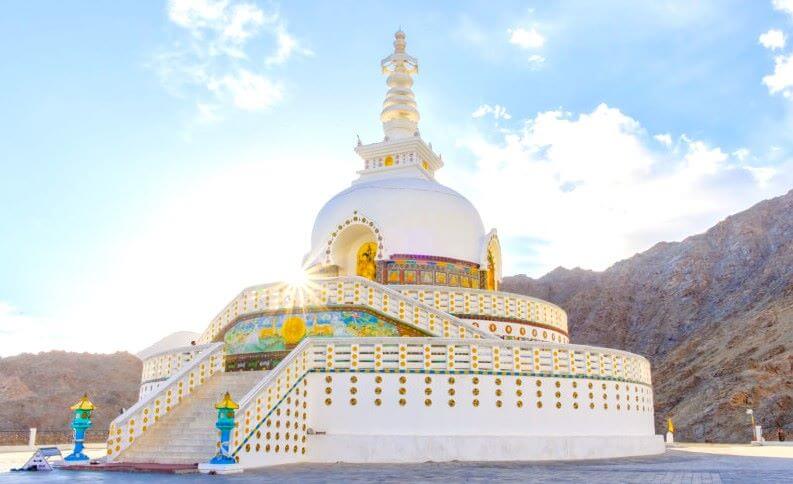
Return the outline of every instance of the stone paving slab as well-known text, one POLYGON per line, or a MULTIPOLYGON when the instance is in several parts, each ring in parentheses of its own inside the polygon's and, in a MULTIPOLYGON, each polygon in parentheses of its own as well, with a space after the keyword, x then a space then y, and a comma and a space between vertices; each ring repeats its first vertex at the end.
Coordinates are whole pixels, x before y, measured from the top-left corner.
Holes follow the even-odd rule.
MULTIPOLYGON (((344 464, 282 466, 246 472, 238 475, 212 476, 212 482, 245 483, 276 482, 281 483, 330 482, 402 483, 407 482, 505 482, 564 483, 583 482, 587 484, 650 483, 712 484, 777 483, 793 483, 793 458, 709 454, 670 449, 664 455, 592 461, 532 463, 520 462, 479 463, 458 462, 442 463, 362 465, 344 464)), ((51 473, 24 473, 0 474, 0 483, 86 482, 143 483, 195 481, 208 479, 201 475, 159 475, 116 472, 111 473, 55 471, 51 473)))

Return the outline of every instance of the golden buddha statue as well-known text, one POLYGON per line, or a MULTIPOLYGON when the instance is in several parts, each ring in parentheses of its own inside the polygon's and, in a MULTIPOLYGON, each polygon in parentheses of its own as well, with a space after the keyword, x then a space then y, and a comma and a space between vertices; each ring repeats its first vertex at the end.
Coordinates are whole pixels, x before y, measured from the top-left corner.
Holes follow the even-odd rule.
POLYGON ((493 291, 497 290, 496 276, 495 263, 494 257, 491 249, 488 249, 487 256, 487 270, 486 289, 493 291))
POLYGON ((356 275, 366 278, 370 280, 375 280, 376 274, 376 268, 375 259, 377 252, 377 246, 375 242, 368 242, 363 244, 362 244, 357 253, 356 275))

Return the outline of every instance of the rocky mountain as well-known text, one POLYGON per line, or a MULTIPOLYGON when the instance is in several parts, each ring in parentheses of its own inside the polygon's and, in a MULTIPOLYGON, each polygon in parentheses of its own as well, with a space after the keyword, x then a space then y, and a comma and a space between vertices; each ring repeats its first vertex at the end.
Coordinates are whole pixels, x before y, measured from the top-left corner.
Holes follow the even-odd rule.
MULTIPOLYGON (((93 415, 93 428, 97 436, 105 432, 122 407, 129 407, 137 400, 142 364, 140 360, 129 353, 97 354, 55 351, 35 354, 24 354, 0 359, 0 431, 21 430, 25 431, 32 426, 38 428, 42 438, 47 432, 64 431, 68 433, 72 415, 69 409, 85 392, 97 407, 93 415)), ((28 442, 24 432, 18 435, 25 438, 22 442, 28 442)), ((101 436, 98 440, 102 441, 106 438, 101 436)))
POLYGON ((656 397, 656 419, 660 433, 664 419, 673 417, 681 440, 746 441, 750 436, 750 426, 744 409, 752 406, 770 441, 779 425, 793 438, 793 190, 783 196, 759 203, 747 210, 727 218, 704 233, 674 243, 662 242, 601 272, 559 268, 536 280, 522 275, 503 278, 502 290, 539 297, 561 305, 568 313, 571 340, 576 343, 601 345, 628 350, 647 356, 653 362, 656 397))

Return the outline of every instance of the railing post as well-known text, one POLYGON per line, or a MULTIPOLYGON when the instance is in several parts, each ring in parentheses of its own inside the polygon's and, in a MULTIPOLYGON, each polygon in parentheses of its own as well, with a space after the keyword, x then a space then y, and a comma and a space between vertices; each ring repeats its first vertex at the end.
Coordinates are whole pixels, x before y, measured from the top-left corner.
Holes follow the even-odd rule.
POLYGON ((28 446, 31 448, 35 448, 36 444, 36 440, 37 428, 30 428, 29 431, 29 437, 28 446))

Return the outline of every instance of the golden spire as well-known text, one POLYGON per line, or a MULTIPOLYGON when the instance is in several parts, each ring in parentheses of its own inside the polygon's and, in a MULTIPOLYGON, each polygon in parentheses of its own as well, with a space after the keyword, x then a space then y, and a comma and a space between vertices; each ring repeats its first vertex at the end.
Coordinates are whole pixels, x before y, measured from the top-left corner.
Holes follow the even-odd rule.
POLYGON ((70 410, 82 410, 91 411, 96 408, 92 402, 88 398, 86 392, 79 402, 70 407, 70 410))
POLYGON ((381 114, 381 119, 386 139, 397 139, 411 137, 417 135, 420 116, 417 107, 414 94, 411 88, 413 84, 412 75, 418 73, 418 60, 406 53, 405 33, 400 29, 395 33, 394 48, 394 53, 390 55, 381 61, 382 73, 388 74, 387 83, 389 89, 386 95, 381 114))
POLYGON ((238 409, 239 405, 235 402, 232 399, 229 392, 227 391, 220 402, 216 403, 215 406, 216 409, 238 409))

